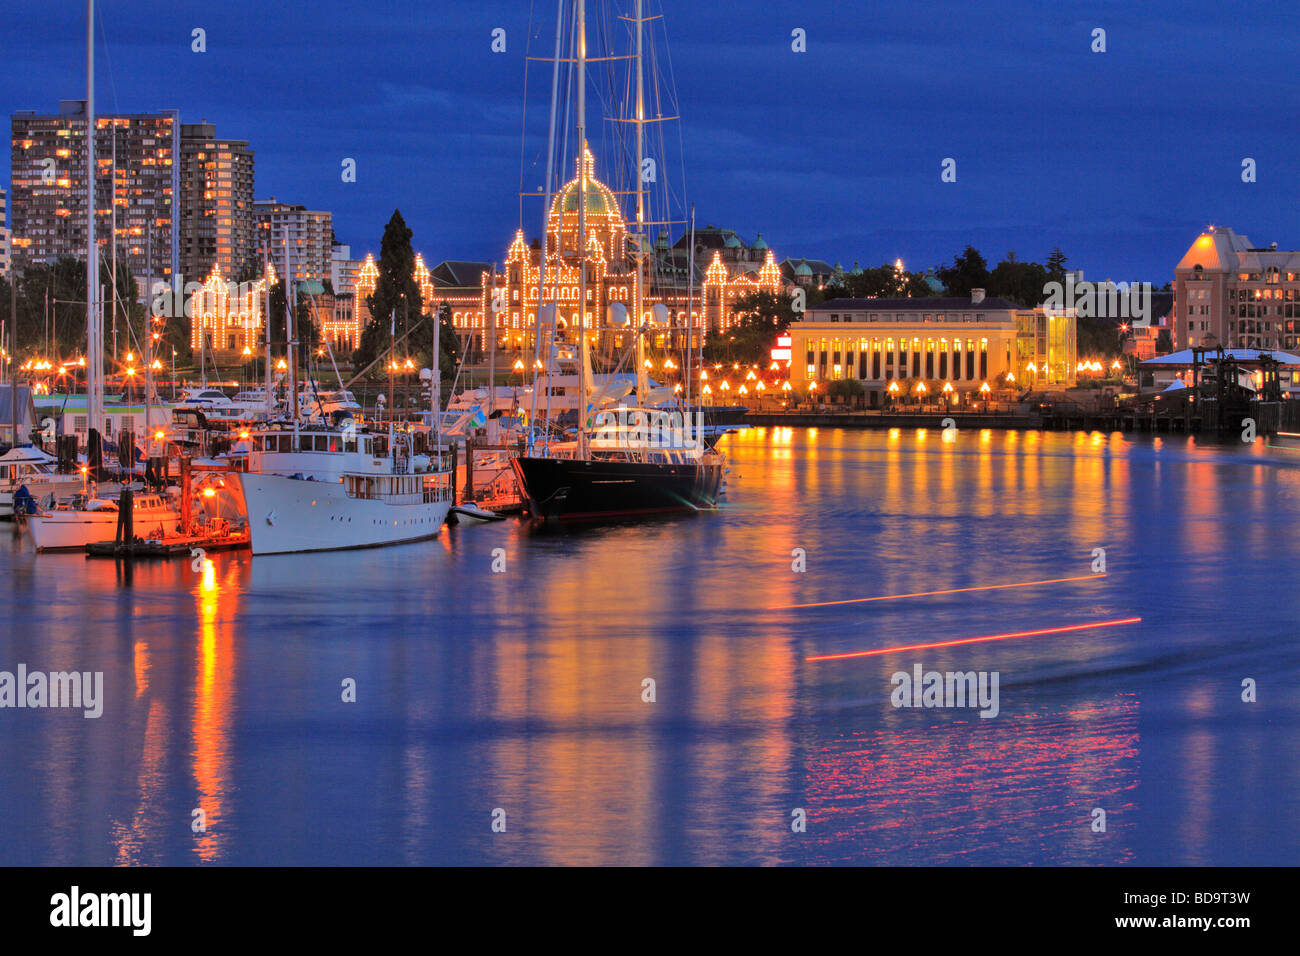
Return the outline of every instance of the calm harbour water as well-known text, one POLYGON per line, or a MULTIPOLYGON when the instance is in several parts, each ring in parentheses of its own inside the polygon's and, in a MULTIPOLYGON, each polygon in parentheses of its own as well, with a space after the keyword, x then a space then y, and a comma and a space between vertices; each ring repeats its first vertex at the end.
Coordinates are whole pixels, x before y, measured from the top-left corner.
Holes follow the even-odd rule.
POLYGON ((92 721, 77 711, 0 709, 0 864, 1294 864, 1300 861, 1300 653, 1295 559, 1300 521, 1300 455, 1176 438, 1092 434, 865 432, 764 428, 727 437, 729 502, 720 514, 554 532, 518 522, 446 530, 437 541, 377 550, 294 556, 215 555, 206 574, 181 561, 124 567, 75 555, 35 555, 26 537, 0 538, 0 669, 104 671, 104 715, 92 721), (894 709, 889 675, 921 663, 926 670, 998 671, 1000 714, 984 720, 972 709, 894 709), (804 658, 1132 617, 1138 624, 819 662, 804 658), (1106 548, 1106 576, 1048 585, 795 609, 785 606, 1088 575, 1096 548, 1106 548), (1241 702, 1242 679, 1258 682, 1258 703, 1241 702), (807 832, 791 832, 792 808, 806 810, 807 832), (191 832, 192 810, 204 808, 207 832, 191 832), (792 549, 805 549, 807 571, 792 572, 792 549), (343 679, 356 680, 357 702, 342 702, 343 679), (1106 810, 1107 832, 1092 832, 1095 807, 1106 810), (505 810, 506 833, 492 833, 493 809, 505 810), (491 572, 496 548, 505 549, 506 572, 491 572), (642 701, 643 679, 655 680, 655 702, 642 701))

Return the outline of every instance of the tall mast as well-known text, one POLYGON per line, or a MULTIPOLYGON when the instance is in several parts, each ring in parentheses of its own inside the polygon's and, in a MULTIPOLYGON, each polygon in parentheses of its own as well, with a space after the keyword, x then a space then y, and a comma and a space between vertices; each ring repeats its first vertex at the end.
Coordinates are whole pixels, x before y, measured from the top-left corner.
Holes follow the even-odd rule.
POLYGON ((648 384, 645 367, 644 341, 642 328, 644 304, 643 284, 645 275, 644 262, 645 235, 644 231, 643 148, 644 105, 643 96, 642 44, 643 40, 642 0, 636 0, 636 36, 635 45, 636 95, 635 112, 636 167, 634 171, 636 186, 636 217, 637 221, 636 276, 634 287, 634 297, 633 328, 635 332, 635 350, 637 397, 638 406, 645 404, 648 384))
POLYGON ((578 369, 578 458, 585 458, 587 449, 586 423, 587 395, 586 371, 589 363, 589 349, 586 322, 586 211, 587 185, 586 176, 585 95, 586 77, 585 0, 578 0, 577 15, 577 124, 576 128, 578 152, 579 206, 577 248, 580 266, 580 282, 578 306, 578 323, 580 343, 578 369))
MULTIPOLYGON (((549 241, 549 215, 553 174, 554 148, 560 55, 562 46, 564 0, 557 0, 556 28, 548 135, 546 172, 544 191, 542 242, 539 264, 538 301, 534 322, 535 356, 530 419, 530 454, 535 428, 537 405, 538 367, 541 357, 542 335, 542 316, 545 305, 546 270, 549 241)), ((550 418, 551 357, 548 350, 546 367, 547 397, 546 419, 550 418)), ((551 334, 548 340, 548 348, 554 340, 554 321, 556 309, 553 305, 549 312, 552 322, 551 334)))
POLYGON ((488 386, 489 405, 488 416, 490 418, 496 407, 495 376, 495 360, 496 340, 498 336, 498 324, 499 314, 496 308, 496 265, 494 261, 491 266, 491 276, 489 288, 491 293, 489 304, 489 310, 492 328, 489 347, 488 386))
POLYGON ((692 369, 693 342, 694 332, 693 307, 694 272, 694 206, 692 202, 690 209, 690 229, 687 282, 688 288, 687 315, 687 330, 685 356, 685 371, 684 375, 685 385, 683 399, 685 403, 685 409, 689 413, 691 407, 692 369))
POLYGON ((274 394, 272 382, 271 362, 272 358, 271 345, 269 334, 269 327, 271 306, 270 301, 270 283, 269 278, 271 272, 269 254, 270 234, 268 231, 267 244, 264 248, 264 271, 263 278, 265 302, 263 325, 264 351, 264 395, 268 423, 274 416, 274 394))
POLYGON ((113 359, 116 372, 118 360, 116 312, 117 308, 116 267, 116 119, 114 119, 112 127, 111 159, 110 224, 110 281, 111 323, 113 347, 113 359))
POLYGON ((289 387, 289 400, 291 404, 293 422, 297 423, 299 416, 299 407, 296 372, 297 353, 293 322, 294 303, 290 300, 292 280, 288 240, 288 221, 286 220, 284 233, 285 271, 284 281, 286 318, 286 333, 288 357, 289 387))
POLYGON ((87 215, 87 409, 88 429, 103 432, 102 327, 99 323, 97 249, 95 230, 95 115, 94 92, 94 0, 87 0, 86 43, 86 169, 87 215))
POLYGON ((146 273, 145 316, 143 356, 145 375, 145 396, 144 400, 145 432, 146 441, 152 440, 151 414, 150 405, 153 389, 152 362, 152 316, 151 299, 152 281, 151 232, 146 232, 146 273))

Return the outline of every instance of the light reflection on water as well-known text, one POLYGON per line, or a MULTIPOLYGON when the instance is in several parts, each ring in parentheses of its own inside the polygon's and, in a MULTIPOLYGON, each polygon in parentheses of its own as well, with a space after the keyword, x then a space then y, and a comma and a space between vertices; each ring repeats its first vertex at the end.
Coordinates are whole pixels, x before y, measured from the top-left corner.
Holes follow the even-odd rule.
POLYGON ((0 709, 0 863, 1182 863, 1294 863, 1298 852, 1295 594, 1290 582, 1291 531, 1300 515, 1300 466, 1261 449, 1117 435, 1023 433, 758 429, 728 438, 730 498, 723 514, 555 532, 515 523, 449 530, 438 541, 375 551, 257 558, 218 554, 198 573, 185 561, 124 566, 67 555, 33 555, 25 539, 5 540, 0 668, 103 670, 105 716, 87 721, 77 712, 0 709), (889 675, 919 663, 929 670, 998 671, 1001 715, 986 721, 973 711, 893 709, 889 675), (1134 616, 1141 625, 814 663, 806 656, 900 646, 1134 616), (802 604, 1088 574, 1095 548, 1106 548, 1107 576, 1083 582, 803 609, 802 604), (1242 678, 1260 681, 1259 704, 1240 702, 1242 678), (807 810, 807 833, 790 832, 793 808, 807 810), (507 832, 491 833, 493 809, 506 810, 507 832), (1107 832, 1091 831, 1093 808, 1106 810, 1107 832), (506 573, 490 572, 496 547, 507 551, 506 573), (342 702, 342 682, 356 680, 357 703, 342 702), (807 572, 792 572, 793 550, 804 549, 807 572), (656 702, 642 702, 644 679, 655 680, 656 702))

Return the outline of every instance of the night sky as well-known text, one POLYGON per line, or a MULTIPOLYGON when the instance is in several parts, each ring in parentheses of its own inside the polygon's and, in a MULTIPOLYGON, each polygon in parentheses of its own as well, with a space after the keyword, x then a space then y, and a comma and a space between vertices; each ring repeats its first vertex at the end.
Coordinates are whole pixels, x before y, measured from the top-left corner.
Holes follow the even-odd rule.
MULTIPOLYGON (((1008 250, 1039 262, 1058 244, 1089 278, 1169 280, 1176 262, 1206 223, 1231 226, 1261 245, 1300 248, 1300 43, 1294 4, 1145 0, 1141 3, 963 2, 912 5, 815 0, 795 2, 666 3, 666 24, 682 116, 686 179, 699 224, 728 225, 750 240, 759 230, 778 254, 874 265, 901 257, 910 269, 946 262, 971 242, 994 264, 1008 250), (943 158, 957 159, 957 183, 939 181, 943 158), (807 30, 807 53, 791 52, 791 30, 807 30), (1257 160, 1257 183, 1241 182, 1244 157, 1257 160), (1090 52, 1095 27, 1105 28, 1107 53, 1090 52)), ((211 3, 102 0, 98 74, 99 111, 177 108, 184 122, 213 121, 219 135, 249 140, 256 153, 256 194, 333 211, 336 236, 357 254, 375 250, 392 209, 400 208, 429 264, 448 258, 500 260, 520 218, 521 155, 536 156, 544 130, 549 66, 529 71, 528 144, 522 149, 524 55, 532 17, 535 56, 550 51, 554 2, 429 3, 321 0, 284 9, 264 0, 211 3), (207 30, 207 53, 191 53, 192 28, 207 30), (342 158, 357 159, 357 183, 341 182, 342 158), (491 53, 491 30, 506 29, 507 53, 491 53)), ((0 35, 0 105, 6 115, 21 108, 54 113, 59 99, 84 95, 84 4, 66 0, 6 5, 0 35)), ((538 233, 539 203, 524 203, 528 235, 538 233)))

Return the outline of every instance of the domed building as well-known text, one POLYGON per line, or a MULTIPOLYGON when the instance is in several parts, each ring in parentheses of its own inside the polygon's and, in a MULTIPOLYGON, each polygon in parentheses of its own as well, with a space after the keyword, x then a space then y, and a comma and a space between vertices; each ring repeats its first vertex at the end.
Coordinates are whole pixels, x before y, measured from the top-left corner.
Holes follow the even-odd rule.
MULTIPOLYGON (((609 306, 619 302, 631 311, 636 297, 636 237, 630 236, 615 193, 596 177, 595 159, 586 147, 574 176, 553 198, 548 215, 548 256, 542 301, 558 303, 557 335, 565 341, 575 341, 579 326, 589 329, 592 343, 599 351, 612 352, 632 343, 628 330, 607 325, 609 306), (579 236, 579 208, 585 180, 586 237, 579 236), (587 263, 586 308, 580 308, 581 266, 584 258, 587 263)), ((704 320, 706 334, 721 331, 731 324, 734 301, 749 291, 780 288, 780 273, 765 243, 766 260, 757 272, 743 268, 725 269, 717 252, 712 263, 696 255, 694 277, 688 277, 689 242, 669 247, 666 233, 652 242, 646 238, 646 287, 643 293, 644 321, 650 321, 654 304, 663 303, 670 312, 669 326, 654 334, 653 345, 684 347, 689 285, 694 284, 694 323, 704 320)), ((489 314, 494 300, 498 305, 498 345, 505 349, 531 351, 539 298, 540 244, 528 244, 522 230, 518 230, 508 249, 504 271, 495 276, 484 274, 479 316, 452 314, 458 327, 467 328, 467 318, 480 333, 484 328, 480 316, 489 314)), ((723 244, 733 255, 745 247, 733 234, 723 244)))
MULTIPOLYGON (((608 326, 609 305, 620 302, 631 313, 636 294, 636 236, 630 235, 615 192, 596 177, 596 162, 589 148, 585 148, 572 177, 553 197, 547 217, 547 258, 543 301, 558 303, 557 336, 572 343, 580 326, 588 328, 598 354, 610 355, 632 343, 627 329, 608 326), (585 179, 586 237, 579 236, 579 208, 585 179), (581 264, 587 262, 586 308, 580 308, 581 264)), ((693 302, 695 338, 721 332, 733 325, 736 300, 756 291, 778 291, 788 283, 762 235, 750 246, 732 231, 709 226, 697 231, 693 276, 689 232, 670 246, 667 231, 645 239, 646 285, 642 298, 647 323, 655 303, 669 308, 669 325, 655 332, 651 345, 684 348, 687 301, 693 302)), ((508 246, 504 266, 495 271, 490 263, 447 260, 428 270, 418 258, 415 277, 425 301, 435 307, 446 304, 458 334, 472 336, 478 349, 487 350, 491 308, 496 303, 498 350, 532 352, 539 296, 541 240, 528 241, 520 228, 508 246)), ((371 318, 364 304, 379 275, 370 255, 357 274, 354 338, 371 318)))

